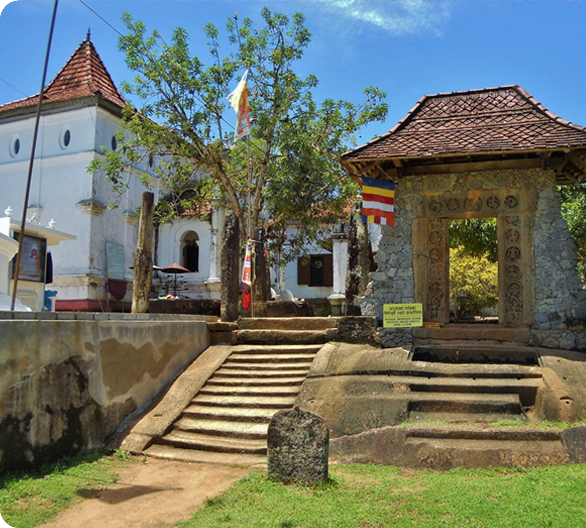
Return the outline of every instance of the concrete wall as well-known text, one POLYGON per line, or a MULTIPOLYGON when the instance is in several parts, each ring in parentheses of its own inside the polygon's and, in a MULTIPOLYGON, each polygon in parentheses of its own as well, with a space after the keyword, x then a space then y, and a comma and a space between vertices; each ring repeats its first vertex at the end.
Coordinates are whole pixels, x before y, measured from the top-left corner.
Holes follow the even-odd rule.
POLYGON ((130 414, 145 407, 175 376, 209 346, 209 335, 206 323, 197 317, 185 316, 173 321, 164 316, 140 316, 128 314, 8 314, 1 315, 17 319, 0 319, 0 454, 0 470, 13 470, 38 465, 79 450, 92 448, 106 441, 130 414))

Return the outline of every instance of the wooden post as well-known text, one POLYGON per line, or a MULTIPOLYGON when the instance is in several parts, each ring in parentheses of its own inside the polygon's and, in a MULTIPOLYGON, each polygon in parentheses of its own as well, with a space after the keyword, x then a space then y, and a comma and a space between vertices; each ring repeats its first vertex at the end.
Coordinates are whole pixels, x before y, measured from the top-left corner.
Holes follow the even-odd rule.
POLYGON ((142 196, 142 200, 137 247, 135 254, 134 261, 133 297, 132 306, 132 313, 147 313, 149 306, 149 298, 151 289, 153 269, 152 251, 153 233, 153 216, 154 194, 150 192, 144 192, 142 196))

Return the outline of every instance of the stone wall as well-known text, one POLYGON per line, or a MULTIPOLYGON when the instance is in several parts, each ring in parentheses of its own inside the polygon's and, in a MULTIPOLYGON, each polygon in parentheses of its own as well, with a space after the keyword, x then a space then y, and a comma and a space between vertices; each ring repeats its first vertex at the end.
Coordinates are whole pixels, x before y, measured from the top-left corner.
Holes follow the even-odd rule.
POLYGON ((574 245, 569 235, 566 221, 562 218, 558 192, 550 177, 548 184, 540 190, 537 210, 535 214, 535 321, 531 333, 533 345, 555 348, 586 350, 586 290, 581 288, 580 279, 577 273, 577 259, 574 245))
MULTIPOLYGON (((516 218, 532 223, 521 233, 533 230, 533 240, 524 240, 523 251, 530 251, 523 284, 529 285, 519 302, 525 306, 522 323, 531 322, 533 344, 547 347, 586 350, 586 333, 584 325, 586 314, 586 293, 581 287, 576 268, 576 254, 564 220, 561 216, 554 172, 540 169, 518 170, 509 169, 456 174, 401 177, 395 186, 395 226, 382 226, 382 236, 376 258, 379 270, 371 274, 371 281, 359 304, 364 315, 375 315, 382 321, 382 304, 424 302, 425 291, 421 291, 413 261, 427 258, 427 252, 419 254, 419 248, 428 248, 427 241, 421 239, 420 220, 430 214, 423 205, 445 205, 447 218, 462 218, 479 216, 518 215, 522 216, 504 216, 502 233, 506 233, 504 224, 516 218), (482 206, 496 207, 495 212, 475 208, 476 201, 469 198, 483 195, 492 190, 500 196, 482 206), (505 206, 500 194, 511 196, 514 206, 509 203, 505 206), (467 209, 465 202, 472 202, 467 209)), ((405 346, 411 343, 410 329, 379 329, 379 335, 385 347, 405 346)), ((499 295, 501 299, 499 310, 511 309, 506 272, 502 271, 499 295)), ((503 240, 499 250, 504 250, 508 241, 503 240)), ((442 217, 437 209, 433 216, 442 217)), ((506 262, 501 255, 501 265, 506 262)))
POLYGON ((126 418, 145 407, 167 384, 209 345, 209 334, 205 322, 196 317, 180 316, 173 320, 168 317, 124 314, 36 314, 2 313, 0 322, 0 470, 17 470, 42 464, 77 451, 94 448, 111 437, 126 418))

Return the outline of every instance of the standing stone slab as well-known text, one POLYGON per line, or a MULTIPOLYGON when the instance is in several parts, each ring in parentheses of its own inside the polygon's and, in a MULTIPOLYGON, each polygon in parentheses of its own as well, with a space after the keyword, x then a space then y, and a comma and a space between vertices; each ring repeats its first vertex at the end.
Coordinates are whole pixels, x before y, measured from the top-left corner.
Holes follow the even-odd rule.
POLYGON ((268 429, 268 475, 287 484, 292 483, 312 484, 326 481, 328 477, 329 433, 323 418, 316 414, 295 408, 291 410, 283 410, 274 415, 268 429))
POLYGON ((572 427, 565 430, 561 433, 561 441, 569 456, 572 463, 578 464, 582 464, 586 463, 586 426, 579 426, 577 427, 572 427))

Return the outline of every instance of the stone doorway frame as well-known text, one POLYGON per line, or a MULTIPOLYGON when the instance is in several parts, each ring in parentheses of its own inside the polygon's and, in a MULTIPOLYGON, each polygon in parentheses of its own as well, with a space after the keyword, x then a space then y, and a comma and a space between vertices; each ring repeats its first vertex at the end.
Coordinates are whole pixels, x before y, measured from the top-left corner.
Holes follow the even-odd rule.
POLYGON ((534 261, 533 242, 534 214, 537 204, 537 194, 536 189, 519 189, 479 190, 461 192, 423 192, 422 214, 414 219, 412 228, 413 263, 416 301, 423 303, 423 318, 425 322, 449 323, 450 318, 449 299, 449 221, 454 220, 497 217, 499 303, 498 308, 499 324, 506 326, 530 326, 534 320, 534 261))

